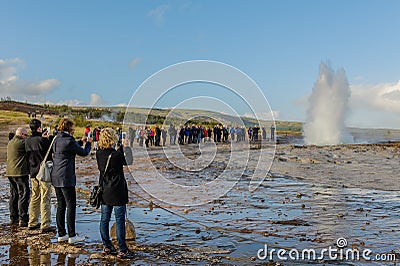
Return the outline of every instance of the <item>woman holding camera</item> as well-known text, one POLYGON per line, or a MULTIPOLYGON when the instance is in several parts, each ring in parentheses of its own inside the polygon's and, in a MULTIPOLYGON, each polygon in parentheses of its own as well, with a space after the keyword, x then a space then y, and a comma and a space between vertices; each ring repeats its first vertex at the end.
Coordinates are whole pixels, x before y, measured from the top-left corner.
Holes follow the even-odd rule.
POLYGON ((53 155, 53 169, 51 173, 52 184, 55 189, 57 200, 57 204, 56 221, 58 233, 58 242, 68 241, 71 244, 84 241, 84 237, 77 236, 75 230, 76 206, 76 193, 75 188, 76 184, 75 163, 75 159, 76 155, 82 156, 86 156, 90 153, 91 147, 91 138, 82 138, 82 143, 86 142, 84 149, 73 137, 75 130, 74 122, 67 118, 62 118, 59 123, 56 138, 52 147, 53 155), (65 227, 65 217, 67 222, 68 235, 65 227))
POLYGON ((102 190, 102 197, 100 230, 103 246, 103 255, 111 254, 123 259, 130 259, 134 257, 134 255, 128 248, 126 244, 126 230, 125 226, 126 206, 128 202, 128 190, 122 166, 126 164, 122 145, 117 145, 119 138, 115 131, 110 128, 105 128, 101 130, 99 140, 99 149, 96 153, 96 157, 100 176, 99 184, 101 184, 102 190), (109 224, 113 209, 116 222, 116 233, 119 250, 118 254, 112 243, 109 234, 109 224))

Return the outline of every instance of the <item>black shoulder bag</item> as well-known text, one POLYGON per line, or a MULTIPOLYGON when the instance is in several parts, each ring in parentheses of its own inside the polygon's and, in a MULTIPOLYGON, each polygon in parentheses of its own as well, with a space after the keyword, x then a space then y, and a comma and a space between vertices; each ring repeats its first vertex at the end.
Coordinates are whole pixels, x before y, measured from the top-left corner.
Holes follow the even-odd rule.
POLYGON ((99 183, 99 185, 95 185, 92 189, 89 199, 89 201, 90 205, 96 208, 96 209, 100 207, 102 203, 102 181, 104 178, 108 169, 109 163, 112 155, 111 153, 108 157, 107 163, 106 166, 104 173, 103 178, 100 178, 99 183))

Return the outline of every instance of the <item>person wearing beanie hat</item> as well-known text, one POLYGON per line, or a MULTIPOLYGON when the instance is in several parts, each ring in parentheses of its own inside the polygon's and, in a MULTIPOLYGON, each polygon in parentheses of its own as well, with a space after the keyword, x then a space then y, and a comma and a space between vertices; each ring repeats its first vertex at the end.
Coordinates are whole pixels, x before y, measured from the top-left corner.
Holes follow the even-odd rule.
MULTIPOLYGON (((25 145, 26 149, 30 175, 31 179, 31 196, 29 208, 29 215, 28 230, 34 230, 40 228, 42 233, 52 232, 56 230, 56 228, 51 226, 51 183, 42 181, 37 176, 41 164, 50 146, 50 141, 47 137, 49 132, 42 132, 42 124, 40 120, 36 119, 32 119, 29 124, 32 134, 26 141, 25 145), (40 217, 40 223, 38 223, 39 215, 40 217)), ((52 160, 50 155, 46 160, 52 160)))

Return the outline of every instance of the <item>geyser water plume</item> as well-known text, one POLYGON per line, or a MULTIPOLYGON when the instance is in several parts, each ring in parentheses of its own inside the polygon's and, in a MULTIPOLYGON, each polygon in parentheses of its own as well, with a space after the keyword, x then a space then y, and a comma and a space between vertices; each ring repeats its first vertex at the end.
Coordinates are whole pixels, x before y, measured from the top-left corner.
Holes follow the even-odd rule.
POLYGON ((345 117, 348 110, 348 105, 350 94, 350 90, 345 73, 344 69, 340 69, 336 72, 328 65, 324 63, 321 63, 318 79, 314 85, 311 96, 309 98, 309 106, 307 112, 307 119, 303 129, 305 142, 306 144, 325 145, 332 145, 351 142, 349 136, 345 130, 345 117))

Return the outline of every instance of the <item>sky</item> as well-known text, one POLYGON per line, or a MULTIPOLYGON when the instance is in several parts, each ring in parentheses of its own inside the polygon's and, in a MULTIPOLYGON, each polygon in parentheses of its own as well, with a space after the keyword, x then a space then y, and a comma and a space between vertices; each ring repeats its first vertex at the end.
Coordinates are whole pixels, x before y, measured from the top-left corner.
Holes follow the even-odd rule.
MULTIPOLYGON (((346 122, 348 126, 369 127, 400 128, 400 56, 399 49, 400 1, 394 0, 334 0, 220 1, 93 1, 38 1, 0 0, 0 33, 0 96, 29 102, 77 105, 111 106, 128 104, 135 91, 150 77, 159 71, 172 65, 193 60, 209 60, 223 63, 243 72, 256 83, 268 101, 277 120, 306 121, 308 100, 318 77, 321 63, 329 64, 334 70, 344 69, 351 92, 346 122)), ((203 94, 227 101, 233 105, 239 105, 238 101, 228 89, 214 84, 193 83, 180 86, 171 94, 158 101, 159 107, 172 107, 178 105, 180 101, 203 94)), ((256 97, 250 90, 248 95, 240 95, 246 98, 256 97)), ((239 114, 244 115, 248 111, 239 107, 239 114)))

